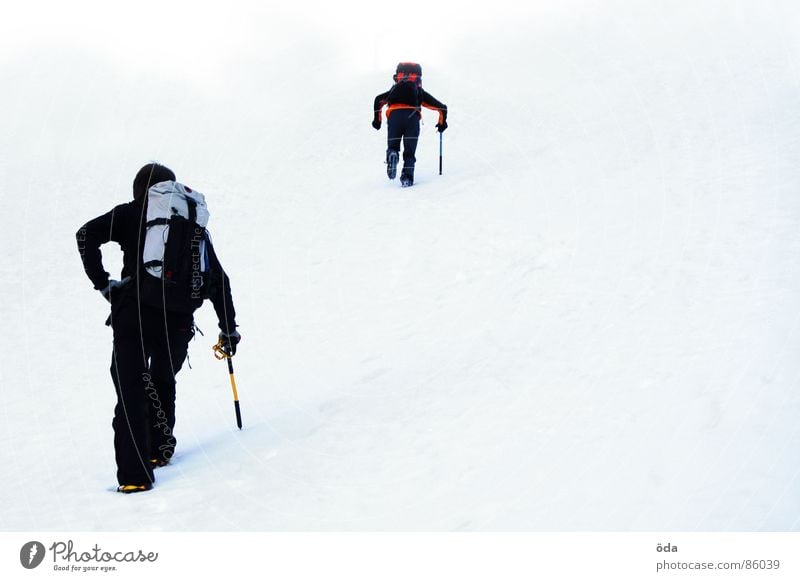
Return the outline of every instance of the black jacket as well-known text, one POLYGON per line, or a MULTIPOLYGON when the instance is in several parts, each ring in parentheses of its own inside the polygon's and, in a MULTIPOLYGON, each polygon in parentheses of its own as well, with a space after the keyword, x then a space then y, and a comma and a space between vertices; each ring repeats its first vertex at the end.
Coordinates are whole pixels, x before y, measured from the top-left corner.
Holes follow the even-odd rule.
POLYGON ((382 108, 388 105, 387 112, 387 118, 395 109, 415 109, 421 115, 420 107, 436 110, 439 114, 439 124, 447 120, 447 106, 428 93, 421 87, 417 87, 411 82, 402 82, 394 85, 390 90, 375 97, 374 104, 374 120, 380 123, 382 108))
MULTIPOLYGON (((111 241, 119 244, 123 253, 123 264, 121 279, 128 277, 135 281, 141 269, 141 259, 145 236, 146 208, 141 202, 136 200, 116 206, 110 211, 88 222, 78 230, 76 236, 78 248, 86 273, 96 289, 101 290, 107 288, 109 281, 109 275, 103 267, 100 246, 111 241)), ((211 270, 221 274, 221 283, 211 287, 211 300, 218 318, 220 328, 226 332, 235 330, 235 312, 231 296, 229 279, 221 265, 210 241, 207 246, 211 270)), ((135 288, 134 284, 128 284, 129 289, 135 288)))

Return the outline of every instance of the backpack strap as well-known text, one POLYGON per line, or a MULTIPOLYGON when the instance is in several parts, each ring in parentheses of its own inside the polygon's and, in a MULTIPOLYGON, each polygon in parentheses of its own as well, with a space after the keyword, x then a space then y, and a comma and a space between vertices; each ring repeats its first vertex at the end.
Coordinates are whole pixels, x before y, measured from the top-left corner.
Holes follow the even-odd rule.
POLYGON ((421 82, 421 76, 414 72, 399 72, 395 74, 394 79, 397 82, 405 81, 414 83, 420 86, 421 82))
POLYGON ((163 217, 159 217, 146 222, 145 227, 149 228, 156 225, 166 225, 170 222, 169 221, 168 219, 163 217))
POLYGON ((187 205, 189 216, 189 220, 194 223, 198 222, 197 221, 197 202, 192 198, 186 195, 185 200, 187 205))

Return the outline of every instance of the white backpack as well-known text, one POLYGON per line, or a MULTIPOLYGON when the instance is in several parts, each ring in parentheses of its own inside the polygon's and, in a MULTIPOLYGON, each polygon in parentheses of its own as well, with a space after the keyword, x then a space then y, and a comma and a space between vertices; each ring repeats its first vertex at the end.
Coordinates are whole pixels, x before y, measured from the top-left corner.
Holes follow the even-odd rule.
POLYGON ((209 267, 207 226, 209 214, 204 195, 176 181, 164 181, 150 187, 147 194, 147 209, 142 262, 144 273, 142 277, 142 296, 144 302, 172 311, 193 312, 207 296, 209 267))

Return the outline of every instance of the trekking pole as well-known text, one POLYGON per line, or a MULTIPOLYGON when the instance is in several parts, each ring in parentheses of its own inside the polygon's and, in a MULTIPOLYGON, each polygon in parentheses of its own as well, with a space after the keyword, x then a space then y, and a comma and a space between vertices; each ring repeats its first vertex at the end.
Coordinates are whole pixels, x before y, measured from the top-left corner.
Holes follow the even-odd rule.
POLYGON ((227 362, 230 380, 233 393, 235 412, 237 425, 240 430, 242 429, 242 422, 238 397, 233 368, 231 355, 224 349, 222 340, 220 340, 213 348, 215 358, 219 360, 227 359, 227 362))
POLYGON ((442 175, 442 144, 443 132, 439 132, 440 139, 439 150, 439 175, 442 175))

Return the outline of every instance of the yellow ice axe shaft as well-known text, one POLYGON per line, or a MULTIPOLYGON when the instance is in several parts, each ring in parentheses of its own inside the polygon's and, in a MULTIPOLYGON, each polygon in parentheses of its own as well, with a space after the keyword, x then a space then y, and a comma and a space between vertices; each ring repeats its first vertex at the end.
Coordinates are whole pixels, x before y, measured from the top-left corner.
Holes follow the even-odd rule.
POLYGON ((237 426, 241 431, 242 427, 242 423, 240 407, 231 356, 224 348, 221 339, 218 344, 214 345, 213 349, 215 357, 219 360, 225 359, 227 362, 229 374, 233 395, 237 426))

